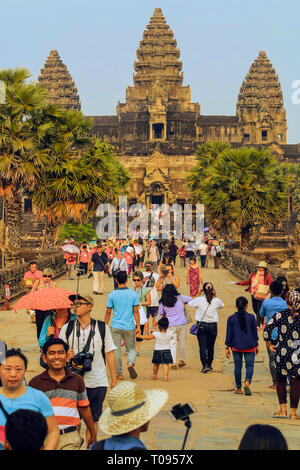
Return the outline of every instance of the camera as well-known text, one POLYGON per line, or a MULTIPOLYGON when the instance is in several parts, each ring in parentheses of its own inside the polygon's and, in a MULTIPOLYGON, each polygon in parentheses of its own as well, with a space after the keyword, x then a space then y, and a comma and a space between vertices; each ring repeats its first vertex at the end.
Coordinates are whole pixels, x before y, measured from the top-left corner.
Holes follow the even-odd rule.
POLYGON ((77 271, 76 276, 80 276, 84 274, 84 269, 77 265, 76 267, 75 265, 75 270, 77 271))
POLYGON ((83 376, 85 372, 87 372, 91 371, 94 354, 93 354, 89 352, 81 352, 77 354, 69 361, 69 369, 73 372, 83 376))
POLYGON ((163 277, 166 277, 169 273, 170 272, 166 269, 161 269, 161 273, 163 277))
POLYGON ((190 404, 188 403, 184 405, 178 404, 174 406, 173 405, 172 411, 169 412, 169 414, 175 421, 180 420, 184 420, 189 417, 192 413, 196 412, 196 409, 190 404))

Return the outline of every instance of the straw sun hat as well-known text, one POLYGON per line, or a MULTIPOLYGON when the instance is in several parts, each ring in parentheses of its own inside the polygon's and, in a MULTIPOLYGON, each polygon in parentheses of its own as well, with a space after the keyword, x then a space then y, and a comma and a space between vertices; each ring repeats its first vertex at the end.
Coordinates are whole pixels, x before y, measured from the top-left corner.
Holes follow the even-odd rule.
POLYGON ((108 395, 108 402, 109 406, 102 414, 100 418, 99 423, 101 430, 107 434, 112 435, 121 435, 133 431, 149 421, 156 415, 165 404, 168 398, 168 392, 164 390, 153 389, 151 390, 143 390, 131 382, 122 382, 111 390, 108 395))
POLYGON ((262 261, 257 265, 258 269, 259 267, 266 268, 267 268, 267 263, 264 261, 262 261))

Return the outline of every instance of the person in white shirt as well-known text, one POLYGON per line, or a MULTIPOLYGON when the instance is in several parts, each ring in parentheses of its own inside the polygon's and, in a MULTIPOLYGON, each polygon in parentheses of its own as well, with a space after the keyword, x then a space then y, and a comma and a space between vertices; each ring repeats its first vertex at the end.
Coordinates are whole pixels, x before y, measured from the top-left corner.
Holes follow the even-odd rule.
POLYGON ((139 244, 138 240, 134 240, 134 246, 133 244, 134 251, 134 255, 133 272, 135 269, 135 267, 141 267, 142 260, 143 256, 143 249, 142 245, 139 244))
POLYGON ((116 276, 119 271, 125 271, 128 275, 128 266, 121 250, 116 251, 116 255, 113 259, 111 263, 109 271, 112 276, 113 276, 114 282, 114 289, 118 289, 118 285, 116 280, 116 276))
POLYGON ((212 368, 212 364, 214 357, 214 346, 217 335, 217 325, 219 320, 218 315, 218 310, 224 308, 224 304, 220 299, 216 297, 216 293, 211 282, 206 282, 203 286, 204 295, 203 295, 192 300, 187 304, 192 308, 196 308, 195 320, 197 321, 198 329, 197 337, 199 345, 201 363, 203 368, 201 372, 206 373, 213 370, 212 368))
MULTIPOLYGON (((103 354, 107 363, 111 378, 111 388, 117 385, 116 370, 116 362, 114 352, 117 349, 113 341, 110 328, 105 324, 104 347, 100 333, 100 328, 96 321, 91 318, 91 311, 93 307, 94 301, 92 297, 88 295, 74 295, 70 295, 70 299, 74 302, 78 319, 73 323, 73 329, 67 338, 68 323, 62 327, 59 337, 70 346, 69 354, 70 358, 75 356, 82 351, 84 347, 87 343, 90 335, 91 329, 93 334, 91 337, 89 352, 93 354, 93 358, 90 371, 86 371, 83 376, 94 422, 96 434, 98 430, 98 423, 102 410, 103 401, 104 401, 108 385, 108 380, 106 372, 106 367, 103 354)), ((87 432, 87 443, 89 439, 89 435, 87 432)))
POLYGON ((204 268, 206 266, 207 252, 208 248, 208 244, 203 242, 199 245, 199 253, 201 264, 201 268, 204 268))
POLYGON ((158 292, 155 285, 158 280, 160 276, 157 273, 153 272, 153 264, 148 260, 145 264, 146 271, 143 272, 144 280, 144 285, 150 289, 150 294, 151 304, 146 307, 147 320, 152 316, 152 329, 156 329, 153 326, 153 319, 158 315, 159 303, 159 299, 158 292))

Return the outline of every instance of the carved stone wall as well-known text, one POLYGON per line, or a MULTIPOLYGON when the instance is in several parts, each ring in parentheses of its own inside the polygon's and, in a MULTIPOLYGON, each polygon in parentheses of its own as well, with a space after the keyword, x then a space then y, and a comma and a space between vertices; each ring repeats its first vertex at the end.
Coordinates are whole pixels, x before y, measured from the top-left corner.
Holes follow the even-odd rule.
MULTIPOLYGON (((256 271, 258 262, 257 258, 247 256, 243 254, 237 250, 223 250, 224 257, 222 259, 222 264, 231 272, 244 281, 249 279, 251 273, 256 271)), ((284 276, 288 281, 290 289, 294 289, 300 286, 300 271, 296 271, 286 270, 273 265, 268 264, 268 269, 271 275, 274 280, 280 276, 284 276)))

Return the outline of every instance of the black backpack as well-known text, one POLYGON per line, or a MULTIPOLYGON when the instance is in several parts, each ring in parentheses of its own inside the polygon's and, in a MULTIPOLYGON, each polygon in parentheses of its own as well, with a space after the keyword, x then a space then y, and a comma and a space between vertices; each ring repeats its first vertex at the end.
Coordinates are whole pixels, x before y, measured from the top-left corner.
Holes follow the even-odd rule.
MULTIPOLYGON (((95 321, 97 320, 92 319, 91 324, 92 325, 96 323, 97 322, 99 331, 102 341, 102 348, 101 350, 104 362, 106 365, 105 346, 105 322, 99 320, 95 321)), ((73 331, 75 322, 75 320, 71 320, 68 324, 66 332, 66 339, 68 343, 68 341, 70 336, 73 331)))

